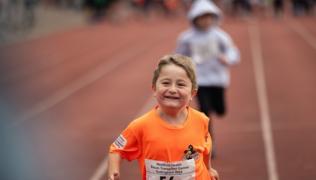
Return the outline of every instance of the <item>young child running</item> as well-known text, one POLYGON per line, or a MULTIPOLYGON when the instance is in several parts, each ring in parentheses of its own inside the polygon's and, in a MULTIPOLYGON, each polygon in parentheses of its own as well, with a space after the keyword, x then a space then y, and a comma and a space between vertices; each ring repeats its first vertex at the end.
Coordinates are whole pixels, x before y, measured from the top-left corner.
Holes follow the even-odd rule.
POLYGON ((110 147, 108 170, 108 180, 115 180, 120 178, 120 162, 122 159, 133 160, 138 160, 143 180, 220 180, 217 171, 211 168, 210 159, 209 157, 211 144, 211 138, 208 132, 208 117, 189 106, 190 102, 197 91, 196 77, 194 66, 190 58, 182 55, 167 55, 161 58, 153 74, 152 85, 153 94, 157 101, 157 105, 147 113, 131 122, 110 147))
MULTIPOLYGON (((192 5, 187 17, 191 23, 192 27, 180 34, 178 40, 176 51, 177 53, 192 57, 193 62, 196 66, 198 87, 197 98, 200 110, 208 116, 218 115, 218 117, 222 117, 226 114, 225 91, 229 84, 230 75, 229 74, 229 67, 239 62, 239 52, 232 40, 231 37, 218 26, 220 20, 222 16, 220 9, 213 3, 209 0, 196 0, 192 5)), ((209 130, 213 140, 213 148, 214 148, 214 139, 213 122, 210 122, 209 130)), ((213 149, 212 158, 215 156, 213 149)), ((214 118, 210 118, 211 121, 214 118)))

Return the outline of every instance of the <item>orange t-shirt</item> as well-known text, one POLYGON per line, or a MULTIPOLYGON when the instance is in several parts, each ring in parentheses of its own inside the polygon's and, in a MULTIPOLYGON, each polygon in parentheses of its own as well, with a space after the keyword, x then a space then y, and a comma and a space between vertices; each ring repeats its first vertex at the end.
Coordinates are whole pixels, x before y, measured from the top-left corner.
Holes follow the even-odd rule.
POLYGON ((209 154, 211 145, 211 139, 208 130, 208 118, 200 112, 189 107, 187 119, 182 127, 175 127, 162 120, 159 116, 156 107, 141 117, 131 122, 127 127, 110 147, 110 153, 119 153, 122 158, 129 160, 138 159, 142 175, 143 180, 169 179, 178 180, 176 179, 197 180, 210 180, 209 173, 203 159, 205 155, 209 154))

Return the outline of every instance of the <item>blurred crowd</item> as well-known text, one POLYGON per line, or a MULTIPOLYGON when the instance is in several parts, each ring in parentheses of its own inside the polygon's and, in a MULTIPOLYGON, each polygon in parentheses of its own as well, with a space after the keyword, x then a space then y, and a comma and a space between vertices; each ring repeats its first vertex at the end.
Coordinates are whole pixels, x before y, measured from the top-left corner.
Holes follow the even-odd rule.
MULTIPOLYGON (((123 4, 127 5, 131 8, 139 10, 147 14, 149 12, 157 9, 167 15, 173 15, 183 11, 187 12, 189 8, 194 0, 41 0, 47 3, 65 7, 84 8, 90 9, 91 11, 95 11, 95 16, 103 15, 107 15, 106 11, 108 10, 116 4, 123 4)), ((219 7, 223 9, 226 13, 234 15, 255 15, 256 11, 261 11, 272 10, 275 14, 279 14, 283 12, 285 8, 289 8, 293 15, 297 16, 304 15, 312 15, 314 12, 316 0, 213 0, 219 7)))
MULTIPOLYGON (((124 6, 124 7, 134 11, 142 12, 147 16, 149 12, 158 11, 166 15, 174 15, 186 13, 188 9, 194 0, 0 0, 0 25, 4 26, 10 22, 14 21, 18 24, 23 22, 25 26, 30 26, 35 22, 34 9, 38 4, 42 4, 64 8, 72 8, 74 9, 88 11, 92 18, 97 20, 101 17, 107 16, 110 14, 116 13, 121 9, 116 6, 124 6), (113 11, 113 6, 116 11, 113 11)), ((238 15, 255 15, 259 12, 270 10, 277 15, 282 14, 286 8, 290 9, 293 15, 297 16, 304 15, 314 15, 316 0, 213 0, 225 13, 235 16, 238 15)))
MULTIPOLYGON (((36 18, 41 15, 36 15, 35 10, 38 5, 42 5, 51 7, 72 9, 84 14, 93 22, 98 22, 102 20, 110 20, 115 22, 120 18, 112 18, 115 17, 122 16, 122 13, 126 17, 137 14, 137 17, 150 17, 151 14, 160 14, 168 16, 185 16, 189 8, 194 0, 0 0, 0 42, 2 37, 6 36, 5 33, 31 29, 36 22, 36 18)), ((255 16, 268 15, 281 16, 286 13, 295 16, 315 15, 315 8, 316 0, 213 0, 224 12, 224 13, 233 17, 248 16, 255 16)))
POLYGON ((27 26, 31 26, 34 22, 35 18, 34 13, 34 9, 39 0, 0 0, 0 27, 3 27, 9 23, 16 23, 15 26, 18 23, 23 23, 23 25, 27 26))

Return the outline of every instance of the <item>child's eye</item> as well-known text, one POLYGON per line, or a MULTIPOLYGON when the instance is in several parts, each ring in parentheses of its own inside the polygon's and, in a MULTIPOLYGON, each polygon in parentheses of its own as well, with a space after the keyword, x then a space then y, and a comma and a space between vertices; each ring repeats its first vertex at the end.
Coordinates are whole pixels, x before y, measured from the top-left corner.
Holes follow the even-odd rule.
POLYGON ((186 85, 185 83, 178 83, 178 86, 183 87, 187 86, 186 85))

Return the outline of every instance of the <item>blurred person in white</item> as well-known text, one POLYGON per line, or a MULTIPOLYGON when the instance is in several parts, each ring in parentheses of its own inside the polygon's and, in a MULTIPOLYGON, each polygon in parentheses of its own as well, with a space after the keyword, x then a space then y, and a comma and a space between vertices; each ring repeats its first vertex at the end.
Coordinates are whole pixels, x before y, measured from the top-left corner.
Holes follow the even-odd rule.
MULTIPOLYGON (((197 0, 193 2, 188 14, 188 19, 191 23, 191 27, 183 32, 179 35, 176 50, 177 53, 192 57, 197 69, 197 78, 198 88, 197 99, 200 110, 212 119, 214 119, 214 114, 219 118, 223 117, 226 113, 225 92, 230 83, 230 67, 235 64, 239 63, 240 59, 239 51, 233 42, 229 34, 219 27, 219 25, 223 15, 220 9, 212 2, 208 0, 197 0)), ((214 140, 214 126, 212 120, 209 123, 209 131, 214 140)), ((212 158, 216 157, 213 143, 212 158)))

